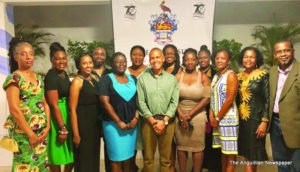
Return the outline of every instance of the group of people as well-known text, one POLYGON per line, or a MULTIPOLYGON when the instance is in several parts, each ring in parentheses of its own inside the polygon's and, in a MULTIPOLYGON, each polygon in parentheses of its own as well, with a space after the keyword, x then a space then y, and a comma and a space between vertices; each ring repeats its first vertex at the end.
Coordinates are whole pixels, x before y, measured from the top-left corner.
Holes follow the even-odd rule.
MULTIPOLYGON (((270 131, 273 157, 274 161, 291 161, 288 165, 278 165, 279 171, 300 171, 300 65, 294 57, 295 51, 291 42, 286 40, 278 41, 274 47, 274 57, 279 62, 268 72, 259 68, 263 65, 263 57, 256 47, 246 47, 241 51, 238 61, 244 71, 237 74, 230 69, 230 52, 224 49, 211 54, 204 44, 198 51, 190 47, 184 51, 181 64, 177 47, 171 44, 166 45, 163 49, 153 48, 149 54, 150 67, 144 65, 145 49, 138 45, 132 47, 130 51, 131 66, 127 68, 127 57, 119 51, 111 56, 111 69, 105 65, 106 53, 102 47, 96 47, 92 54, 83 53, 74 60, 79 73, 71 81, 65 70, 68 64, 66 52, 63 46, 56 42, 50 45, 50 60, 52 67, 43 79, 31 71, 34 60, 33 46, 21 39, 12 39, 9 51, 11 73, 4 82, 3 88, 6 92, 10 113, 5 123, 11 137, 17 142, 19 151, 14 154, 12 171, 46 171, 59 172, 64 164, 64 171, 89 172, 99 172, 100 152, 100 137, 103 136, 105 151, 105 171, 120 172, 138 171, 135 161, 137 151, 142 150, 144 164, 143 172, 155 172, 154 157, 157 145, 159 152, 160 172, 175 171, 176 153, 181 172, 187 172, 188 152, 192 152, 193 171, 197 172, 206 167, 211 171, 234 171, 236 155, 244 156, 246 161, 268 161, 265 145, 266 134, 270 131), (211 60, 215 65, 215 70, 211 64, 211 60)), ((245 167, 245 171, 256 171, 257 165, 249 163, 245 167)))

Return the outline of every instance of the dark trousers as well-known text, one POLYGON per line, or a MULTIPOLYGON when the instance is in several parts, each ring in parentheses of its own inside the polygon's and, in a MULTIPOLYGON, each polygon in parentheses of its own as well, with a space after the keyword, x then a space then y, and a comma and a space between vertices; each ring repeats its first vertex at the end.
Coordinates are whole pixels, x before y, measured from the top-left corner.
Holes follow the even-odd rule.
MULTIPOLYGON (((272 120, 270 135, 272 148, 273 159, 279 163, 284 161, 288 163, 292 162, 291 163, 290 165, 278 165, 278 172, 300 172, 300 148, 294 149, 288 148, 285 143, 282 133, 280 125, 279 117, 278 116, 274 116, 272 120)), ((299 139, 300 139, 300 138, 296 138, 299 139)))

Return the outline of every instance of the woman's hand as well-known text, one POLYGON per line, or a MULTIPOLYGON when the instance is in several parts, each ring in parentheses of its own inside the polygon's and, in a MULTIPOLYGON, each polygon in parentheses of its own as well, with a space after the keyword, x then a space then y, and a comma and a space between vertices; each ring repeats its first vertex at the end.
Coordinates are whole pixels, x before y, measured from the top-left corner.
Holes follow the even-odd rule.
POLYGON ((257 138, 262 138, 266 136, 266 132, 268 123, 266 122, 261 122, 257 129, 256 134, 257 134, 257 138))
POLYGON ((36 147, 40 142, 41 139, 34 133, 35 134, 33 134, 30 136, 29 137, 30 148, 32 149, 36 147))
MULTIPOLYGON (((67 139, 68 135, 69 134, 60 134, 57 136, 57 140, 62 143, 67 139)), ((60 131, 64 132, 68 132, 69 131, 65 128, 64 128, 60 131)))
POLYGON ((185 121, 187 121, 191 119, 191 115, 189 113, 185 113, 187 114, 182 115, 182 119, 185 121))
POLYGON ((187 129, 188 125, 187 120, 185 119, 183 114, 178 114, 178 118, 180 123, 180 126, 184 128, 185 129, 187 129))
POLYGON ((210 120, 210 124, 213 128, 217 129, 219 126, 218 122, 215 117, 212 117, 211 115, 210 120))
POLYGON ((46 140, 48 133, 50 129, 50 126, 48 126, 42 130, 38 135, 38 136, 40 140, 40 142, 44 142, 42 141, 46 140))
POLYGON ((73 138, 73 142, 75 145, 75 147, 79 147, 79 146, 81 139, 79 135, 77 136, 74 135, 73 138))
POLYGON ((137 118, 133 118, 129 124, 128 124, 130 129, 133 129, 136 125, 138 123, 138 119, 137 118))
POLYGON ((129 129, 129 125, 126 124, 122 121, 121 121, 116 124, 123 130, 125 130, 129 129))

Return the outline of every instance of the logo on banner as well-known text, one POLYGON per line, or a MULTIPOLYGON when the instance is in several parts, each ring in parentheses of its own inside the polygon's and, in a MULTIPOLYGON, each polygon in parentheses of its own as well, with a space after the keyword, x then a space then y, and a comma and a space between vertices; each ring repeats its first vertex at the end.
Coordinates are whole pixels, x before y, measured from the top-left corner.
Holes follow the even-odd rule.
POLYGON ((195 9, 193 16, 197 18, 204 18, 205 16, 205 4, 201 3, 196 4, 194 5, 195 9))
POLYGON ((125 16, 123 17, 127 18, 132 19, 134 20, 136 18, 136 14, 137 10, 136 11, 136 6, 132 5, 127 5, 123 7, 126 8, 125 16))
POLYGON ((172 36, 173 34, 177 29, 178 20, 176 20, 176 14, 171 13, 171 9, 163 4, 166 2, 164 1, 160 4, 160 8, 161 8, 163 12, 161 14, 157 14, 151 15, 151 19, 149 22, 150 26, 150 30, 155 34, 155 42, 156 42, 161 45, 165 45, 172 41, 172 36))

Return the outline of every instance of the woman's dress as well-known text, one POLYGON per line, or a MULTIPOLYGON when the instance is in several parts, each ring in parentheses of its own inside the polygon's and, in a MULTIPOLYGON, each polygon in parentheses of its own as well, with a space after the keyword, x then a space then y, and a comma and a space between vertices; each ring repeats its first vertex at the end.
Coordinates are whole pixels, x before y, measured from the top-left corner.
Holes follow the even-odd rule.
MULTIPOLYGON (((121 121, 125 123, 129 123, 135 117, 135 113, 137 109, 136 102, 136 77, 126 74, 125 74, 129 80, 127 84, 122 84, 117 81, 113 73, 104 76, 100 81, 98 88, 98 96, 108 96, 110 99, 110 103, 119 117, 121 121)), ((109 116, 106 111, 102 118, 102 122, 104 134, 107 146, 108 156, 111 161, 123 161, 128 159, 134 156, 136 140, 137 130, 137 125, 135 128, 127 130, 122 130, 109 116)))
MULTIPOLYGON (((204 150, 205 146, 205 125, 207 121, 206 110, 204 107, 200 112, 193 116, 189 122, 190 127, 188 129, 182 128, 179 121, 177 116, 175 122, 175 138, 178 151, 179 150, 184 151, 199 152, 204 150)), ((200 72, 196 72, 198 73, 197 81, 191 85, 186 85, 183 81, 183 79, 185 72, 182 72, 178 83, 180 100, 178 105, 183 114, 187 113, 191 110, 205 97, 211 97, 211 90, 210 86, 204 86, 202 83, 203 79, 200 72)))
MULTIPOLYGON (((213 148, 221 148, 222 153, 225 154, 238 154, 237 140, 238 138, 238 128, 239 124, 238 111, 235 99, 234 99, 233 103, 225 115, 219 122, 219 129, 213 129, 213 148)), ((229 74, 234 71, 228 70, 230 71, 225 72, 219 79, 218 75, 215 75, 212 81, 211 87, 212 87, 211 107, 214 117, 217 115, 226 99, 227 89, 227 79, 229 74)))
POLYGON ((238 147, 239 155, 243 156, 249 160, 257 160, 259 161, 268 160, 268 159, 265 147, 265 137, 258 139, 255 137, 257 136, 256 132, 259 125, 262 121, 268 122, 269 120, 268 109, 269 111, 269 74, 262 70, 256 70, 251 73, 247 78, 241 73, 238 74, 239 84, 239 107, 240 121, 239 132, 238 147))
POLYGON ((74 168, 75 172, 85 172, 89 171, 91 172, 95 172, 99 171, 100 166, 100 128, 98 118, 99 113, 98 112, 98 97, 96 94, 97 81, 93 79, 90 81, 83 79, 83 84, 79 95, 77 109, 76 108, 78 125, 79 135, 81 139, 80 142, 79 147, 74 147, 74 168))
POLYGON ((73 163, 74 159, 73 158, 73 151, 72 130, 70 120, 69 110, 68 105, 69 89, 71 83, 68 76, 66 72, 64 72, 65 78, 60 77, 55 71, 54 69, 50 69, 47 73, 45 77, 45 91, 57 90, 58 94, 58 105, 61 112, 64 123, 69 133, 66 140, 62 143, 57 140, 58 132, 60 128, 54 116, 53 112, 51 112, 51 128, 48 135, 47 142, 47 146, 48 160, 49 164, 54 165, 62 165, 66 164, 73 163))
MULTIPOLYGON (((19 107, 24 116, 24 117, 28 124, 35 134, 39 134, 47 125, 47 117, 45 113, 42 101, 44 94, 44 83, 42 79, 39 75, 36 75, 37 79, 37 84, 32 83, 29 81, 25 81, 23 77, 15 73, 11 73, 6 79, 3 85, 4 91, 8 86, 12 84, 16 85, 19 89, 19 107)), ((47 142, 46 140, 39 144, 33 149, 30 148, 30 144, 28 136, 22 131, 11 114, 10 114, 4 124, 3 126, 9 130, 9 135, 18 143, 19 152, 13 154, 13 158, 12 171, 37 171, 44 172, 49 171, 48 167, 46 146, 47 142)))

